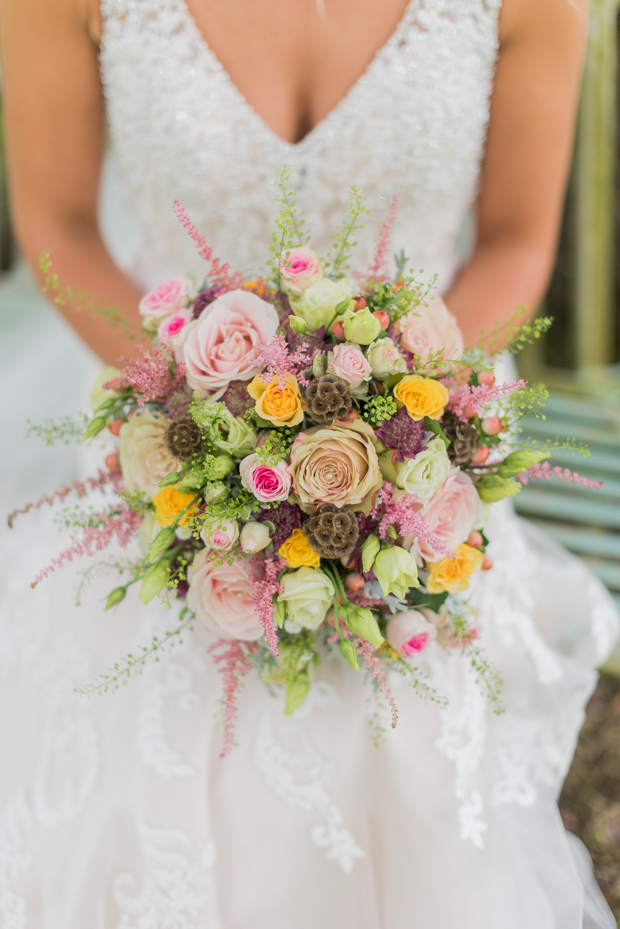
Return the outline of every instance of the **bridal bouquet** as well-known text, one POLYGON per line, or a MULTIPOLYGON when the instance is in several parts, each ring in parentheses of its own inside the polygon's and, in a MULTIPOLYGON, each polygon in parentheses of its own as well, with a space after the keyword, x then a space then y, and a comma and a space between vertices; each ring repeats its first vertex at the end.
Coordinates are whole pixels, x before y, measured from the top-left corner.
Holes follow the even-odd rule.
MULTIPOLYGON (((285 713, 292 714, 308 695, 314 670, 327 653, 338 651, 354 672, 362 668, 398 718, 388 681, 395 671, 426 695, 434 695, 419 666, 427 649, 457 650, 470 660, 495 701, 499 684, 477 644, 476 616, 463 595, 475 573, 492 569, 484 530, 490 506, 517 493, 528 478, 548 478, 555 470, 546 463, 551 447, 516 446, 515 421, 543 405, 544 393, 520 381, 499 385, 482 350, 465 351, 458 326, 442 301, 398 260, 398 279, 389 279, 386 259, 395 201, 367 273, 349 273, 349 254, 364 210, 359 192, 353 190, 351 212, 324 258, 306 246, 289 189, 285 185, 266 278, 247 280, 219 263, 178 204, 177 212, 210 268, 199 286, 189 279, 166 280, 143 298, 139 311, 153 342, 122 368, 105 371, 94 390, 94 418, 86 425, 86 439, 106 431, 118 440, 101 473, 87 485, 74 484, 79 493, 109 484, 113 503, 81 520, 82 534, 42 575, 78 554, 94 554, 113 541, 124 547, 137 535, 141 553, 117 566, 121 582, 108 596, 106 608, 117 606, 134 584, 144 605, 157 597, 180 606, 178 623, 137 657, 131 655, 90 689, 108 689, 193 622, 202 623, 214 637, 209 650, 224 679, 225 754, 233 744, 237 695, 242 678, 254 669, 268 688, 285 690, 285 713)), ((511 332, 517 347, 547 327, 541 320, 511 332)))

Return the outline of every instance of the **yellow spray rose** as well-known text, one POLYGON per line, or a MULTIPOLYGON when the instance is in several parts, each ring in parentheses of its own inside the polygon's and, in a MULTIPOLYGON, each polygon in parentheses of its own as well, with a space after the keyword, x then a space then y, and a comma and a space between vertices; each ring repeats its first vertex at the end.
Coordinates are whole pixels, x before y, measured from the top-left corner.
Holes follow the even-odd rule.
POLYGON ((284 386, 280 389, 279 379, 274 377, 268 385, 263 382, 260 376, 256 376, 248 387, 248 393, 256 401, 255 406, 256 411, 261 418, 270 422, 276 427, 293 426, 297 425, 303 420, 303 409, 301 396, 296 378, 291 375, 286 375, 284 386))
POLYGON ((426 584, 427 589, 432 593, 442 593, 446 591, 453 593, 462 592, 468 588, 470 575, 482 568, 483 556, 482 552, 462 542, 454 552, 455 558, 446 557, 437 562, 429 563, 430 574, 426 584))
POLYGON ((310 545, 307 538, 301 529, 295 528, 289 538, 279 547, 278 554, 286 560, 289 568, 296 569, 304 566, 311 567, 320 567, 320 557, 310 545))
MULTIPOLYGON (((163 487, 154 497, 153 502, 155 509, 155 515, 160 526, 164 527, 171 526, 177 517, 195 498, 196 494, 179 492, 175 486, 163 487)), ((199 504, 195 503, 181 518, 178 525, 183 525, 187 524, 190 516, 199 504)))
POLYGON ((405 375, 393 390, 399 408, 405 406, 410 417, 414 420, 421 420, 425 417, 432 419, 439 419, 443 414, 449 399, 449 393, 446 387, 438 381, 430 378, 424 378, 418 375, 405 375))

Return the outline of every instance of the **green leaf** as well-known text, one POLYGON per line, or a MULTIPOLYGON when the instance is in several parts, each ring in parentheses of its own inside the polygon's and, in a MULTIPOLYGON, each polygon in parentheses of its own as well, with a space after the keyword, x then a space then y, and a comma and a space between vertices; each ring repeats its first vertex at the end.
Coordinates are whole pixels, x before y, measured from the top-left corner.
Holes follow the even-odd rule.
POLYGON ((437 594, 433 594, 420 588, 415 588, 411 587, 407 592, 406 600, 416 606, 426 607, 434 612, 439 612, 440 608, 445 602, 449 594, 445 592, 437 594))
POLYGON ((83 436, 83 441, 93 437, 100 433, 106 426, 108 418, 104 417, 96 416, 89 424, 83 436))
POLYGON ((126 594, 126 587, 118 587, 112 591, 108 596, 105 607, 106 611, 117 605, 122 602, 125 598, 126 594))
POLYGON ((388 376, 383 382, 386 389, 393 389, 402 379, 405 375, 406 371, 402 373, 396 373, 388 376))
POLYGON ((285 705, 284 711, 286 715, 290 716, 305 700, 310 690, 310 679, 307 673, 302 673, 286 686, 285 705))
POLYGON ((450 443, 449 439, 445 435, 438 421, 425 416, 423 423, 425 429, 432 432, 436 436, 442 439, 447 447, 449 447, 450 443))

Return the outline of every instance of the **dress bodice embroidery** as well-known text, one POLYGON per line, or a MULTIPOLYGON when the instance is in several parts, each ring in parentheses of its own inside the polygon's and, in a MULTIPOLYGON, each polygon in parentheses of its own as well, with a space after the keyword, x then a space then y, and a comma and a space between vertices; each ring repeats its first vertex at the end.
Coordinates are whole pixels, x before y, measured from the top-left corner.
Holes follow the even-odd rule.
POLYGON ((439 276, 444 288, 455 271, 459 231, 476 195, 497 49, 497 15, 501 0, 410 0, 399 25, 340 103, 297 145, 277 137, 240 93, 207 44, 183 0, 102 0, 104 26, 101 50, 101 67, 113 142, 128 199, 141 229, 146 277, 161 278, 166 273, 203 273, 204 267, 173 214, 173 201, 179 199, 218 256, 242 271, 259 270, 266 257, 275 209, 275 183, 283 165, 288 164, 315 248, 324 250, 345 209, 350 185, 360 185, 373 214, 359 239, 357 265, 364 267, 392 194, 400 194, 400 208, 393 239, 395 249, 404 249, 414 267, 439 276))

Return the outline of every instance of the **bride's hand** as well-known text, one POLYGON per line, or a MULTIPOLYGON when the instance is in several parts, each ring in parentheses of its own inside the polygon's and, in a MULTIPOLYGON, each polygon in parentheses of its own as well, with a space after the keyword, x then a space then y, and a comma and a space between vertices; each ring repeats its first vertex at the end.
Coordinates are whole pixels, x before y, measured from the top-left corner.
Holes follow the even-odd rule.
POLYGON ((587 0, 503 0, 500 18, 500 52, 491 104, 491 116, 478 205, 476 246, 472 257, 444 299, 458 320, 468 345, 477 342, 482 329, 488 330, 506 318, 520 305, 534 313, 543 295, 553 263, 566 179, 569 167, 587 23, 587 0))
MULTIPOLYGON (((5 108, 14 228, 23 253, 40 278, 39 259, 48 250, 61 283, 84 293, 99 306, 115 307, 120 311, 129 311, 129 319, 139 331, 138 290, 113 261, 102 240, 98 224, 98 190, 104 146, 103 104, 98 62, 99 5, 91 0, 1 0, 0 6, 5 108)), ((120 329, 111 329, 102 318, 92 319, 92 312, 70 304, 59 308, 73 327, 103 360, 112 364, 120 354, 132 354, 132 344, 120 329)))

